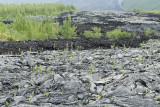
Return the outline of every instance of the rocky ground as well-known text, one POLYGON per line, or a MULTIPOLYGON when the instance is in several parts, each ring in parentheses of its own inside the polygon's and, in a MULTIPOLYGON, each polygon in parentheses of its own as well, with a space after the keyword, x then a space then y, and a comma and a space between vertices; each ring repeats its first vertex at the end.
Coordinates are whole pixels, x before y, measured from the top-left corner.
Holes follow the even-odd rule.
MULTIPOLYGON (((152 29, 159 32, 160 26, 160 16, 152 14, 133 13, 127 12, 74 12, 76 13, 71 13, 72 23, 77 25, 77 31, 78 37, 71 39, 63 39, 63 38, 55 40, 54 39, 45 41, 32 41, 10 42, 0 42, 0 106, 3 107, 7 106, 14 107, 68 107, 110 107, 160 107, 160 42, 158 34, 151 37, 147 37, 144 33, 144 29, 152 29), (101 27, 103 35, 108 31, 116 28, 120 28, 125 31, 136 32, 136 38, 128 38, 113 40, 104 37, 95 39, 93 38, 85 38, 81 33, 85 30, 90 30, 94 26, 101 27)), ((68 17, 68 13, 65 13, 60 16, 54 19, 62 24, 63 20, 68 17)), ((3 23, 11 23, 13 20, 4 20, 3 23)), ((39 17, 40 21, 44 17, 39 17)))
POLYGON ((36 107, 40 106, 45 107, 77 107, 81 106, 92 107, 154 107, 160 107, 160 40, 149 40, 146 44, 141 44, 141 48, 128 48, 98 49, 86 50, 80 51, 76 50, 70 51, 54 51, 45 51, 41 53, 33 52, 29 51, 25 52, 21 55, 1 55, 0 58, 0 106, 3 107, 7 106, 14 107, 36 107))

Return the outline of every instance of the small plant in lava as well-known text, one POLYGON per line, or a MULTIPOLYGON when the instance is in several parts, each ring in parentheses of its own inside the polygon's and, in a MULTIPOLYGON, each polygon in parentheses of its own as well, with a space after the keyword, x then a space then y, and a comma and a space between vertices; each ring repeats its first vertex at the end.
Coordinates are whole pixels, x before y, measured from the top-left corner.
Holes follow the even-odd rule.
POLYGON ((92 77, 93 66, 91 63, 90 70, 90 74, 92 77))
POLYGON ((139 56, 138 60, 138 64, 140 64, 142 60, 143 59, 139 56))

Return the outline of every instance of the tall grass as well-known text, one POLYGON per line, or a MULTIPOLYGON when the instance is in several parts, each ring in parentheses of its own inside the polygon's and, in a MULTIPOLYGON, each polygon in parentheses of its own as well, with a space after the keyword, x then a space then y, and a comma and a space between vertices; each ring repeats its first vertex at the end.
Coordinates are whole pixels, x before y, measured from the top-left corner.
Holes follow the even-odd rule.
POLYGON ((4 13, 0 8, 0 14, 3 13, 1 16, 5 18, 10 17, 15 17, 15 19, 12 24, 9 25, 9 24, 6 25, 2 23, 0 23, 0 41, 15 41, 34 40, 40 40, 53 39, 57 39, 57 37, 60 33, 65 38, 71 38, 74 36, 76 36, 76 32, 75 31, 76 27, 74 25, 72 28, 71 23, 71 17, 64 21, 62 26, 59 26, 59 23, 55 23, 53 19, 48 20, 50 21, 45 21, 45 23, 42 21, 37 21, 31 18, 27 19, 26 18, 25 16, 36 16, 34 15, 40 16, 38 15, 45 16, 51 16, 51 17, 59 14, 63 12, 65 12, 74 10, 76 9, 72 6, 68 6, 53 4, 42 4, 38 5, 34 4, 35 5, 28 4, 26 5, 5 5, 7 7, 4 7, 4 5, 1 5, 0 4, 1 8, 4 8, 4 13), (9 12, 9 14, 6 13, 9 12))
POLYGON ((0 17, 1 19, 13 17, 16 17, 16 14, 20 12, 22 15, 27 16, 42 16, 40 15, 47 16, 56 16, 60 14, 61 13, 70 11, 74 11, 76 10, 74 6, 72 5, 68 5, 66 6, 62 4, 22 4, 18 5, 17 3, 17 5, 13 4, 0 4, 0 17))
MULTIPOLYGON (((9 41, 16 40, 14 41, 25 40, 44 40, 53 38, 56 39, 58 34, 59 34, 59 24, 57 23, 51 23, 46 21, 45 23, 41 21, 41 22, 36 21, 32 19, 26 20, 25 17, 20 14, 18 14, 20 15, 16 17, 16 19, 12 25, 12 30, 10 30, 10 33, 12 38, 11 38, 7 36, 5 37, 7 37, 9 41)), ((54 22, 53 20, 52 22, 54 22)))
POLYGON ((6 25, 2 23, 0 24, 4 27, 1 28, 0 26, 0 31, 3 35, 0 37, 5 37, 7 41, 19 41, 36 40, 42 40, 53 39, 57 39, 57 37, 59 34, 65 38, 69 39, 75 36, 76 36, 76 26, 71 26, 71 17, 68 17, 68 21, 67 19, 63 21, 63 25, 60 26, 58 22, 55 23, 53 19, 51 20, 53 21, 46 21, 45 23, 42 21, 40 22, 30 18, 29 20, 26 20, 25 16, 18 14, 15 21, 10 25, 6 25))

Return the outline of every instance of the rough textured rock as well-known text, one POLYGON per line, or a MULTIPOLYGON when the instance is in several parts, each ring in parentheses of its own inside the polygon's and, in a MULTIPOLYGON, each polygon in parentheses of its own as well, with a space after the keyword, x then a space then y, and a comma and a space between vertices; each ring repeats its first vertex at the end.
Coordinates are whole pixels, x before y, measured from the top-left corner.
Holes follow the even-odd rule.
MULTIPOLYGON (((150 13, 137 13, 121 11, 95 11, 91 12, 87 11, 83 11, 79 12, 71 12, 63 13, 59 16, 57 17, 53 17, 47 16, 49 17, 41 16, 31 16, 30 18, 41 21, 49 20, 53 18, 61 24, 62 24, 64 19, 65 19, 70 15, 72 19, 72 24, 76 24, 79 28, 79 26, 85 26, 83 27, 89 26, 90 30, 92 26, 98 26, 102 28, 102 31, 106 30, 105 33, 108 29, 111 30, 116 28, 120 28, 123 30, 140 32, 144 32, 144 30, 148 29, 152 29, 158 31, 160 31, 160 15, 158 15, 150 13)), ((8 19, 4 19, 3 22, 6 23, 13 23, 11 22, 15 19, 14 18, 10 18, 8 19)), ((26 17, 27 19, 30 17, 26 17)))
POLYGON ((55 51, 45 51, 40 53, 34 54, 34 52, 25 52, 21 55, 0 55, 0 106, 19 107, 37 107, 41 106, 46 107, 78 107, 82 106, 87 107, 95 107, 99 106, 104 107, 106 106, 109 107, 159 107, 160 105, 160 84, 159 86, 160 80, 159 73, 160 67, 160 41, 152 39, 143 44, 138 48, 126 48, 100 49, 77 51, 79 50, 69 51, 63 51, 59 50, 55 51), (93 70, 91 73, 90 69, 91 63, 93 66, 93 70))
MULTIPOLYGON (((73 24, 80 25, 100 24, 104 25, 107 28, 121 28, 122 30, 133 31, 140 32, 144 32, 144 30, 148 29, 152 29, 158 31, 160 31, 159 29, 160 27, 160 15, 157 15, 149 13, 135 13, 131 12, 117 11, 101 11, 89 12, 85 11, 87 12, 75 12, 71 13, 72 21, 73 24)), ((67 12, 66 14, 63 14, 58 18, 57 19, 60 23, 62 19, 68 17, 67 12)))

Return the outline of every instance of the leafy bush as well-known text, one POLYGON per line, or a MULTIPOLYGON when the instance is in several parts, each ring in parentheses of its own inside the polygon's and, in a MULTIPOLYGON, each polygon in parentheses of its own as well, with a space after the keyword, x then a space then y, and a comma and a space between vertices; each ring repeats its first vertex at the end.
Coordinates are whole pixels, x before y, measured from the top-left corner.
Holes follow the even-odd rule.
POLYGON ((18 14, 15 21, 11 24, 11 26, 10 30, 7 31, 7 35, 5 36, 8 40, 9 41, 15 41, 32 40, 44 40, 54 38, 56 39, 58 34, 59 34, 59 25, 58 23, 54 24, 56 23, 44 22, 46 23, 36 21, 32 19, 26 20, 25 16, 24 16, 20 14, 18 14))
POLYGON ((151 36, 159 34, 154 30, 148 29, 146 30, 145 31, 145 35, 151 37, 151 36))
POLYGON ((63 37, 68 39, 72 38, 76 36, 76 32, 75 31, 77 27, 74 25, 73 27, 71 24, 71 18, 69 15, 68 20, 64 20, 63 23, 63 24, 60 28, 60 33, 63 37))
POLYGON ((101 28, 93 27, 92 28, 93 31, 89 31, 89 30, 84 31, 84 34, 83 35, 87 37, 97 38, 101 38, 99 37, 103 36, 101 32, 101 28))
POLYGON ((76 10, 74 6, 72 4, 71 6, 67 5, 67 6, 60 4, 34 4, 16 5, 4 5, 0 4, 0 19, 12 17, 16 17, 16 18, 12 24, 8 25, 6 25, 2 23, 0 23, 0 40, 3 41, 4 41, 5 38, 5 41, 14 41, 33 40, 40 40, 53 39, 51 38, 57 39, 57 36, 60 32, 64 37, 69 38, 70 38, 76 35, 75 29, 77 28, 75 26, 71 27, 71 20, 67 21, 68 20, 65 20, 63 25, 60 28, 59 23, 51 23, 55 21, 53 20, 49 21, 44 23, 45 22, 39 22, 32 19, 27 19, 27 21, 25 16, 41 16, 41 15, 45 16, 50 15, 51 17, 54 16, 58 15, 61 13, 70 11, 74 11, 76 10))
POLYGON ((60 33, 64 38, 68 38, 69 39, 75 36, 76 36, 76 34, 75 29, 76 31, 76 26, 71 26, 71 17, 68 18, 68 20, 64 20, 62 26, 59 26, 59 23, 54 23, 54 20, 50 21, 46 21, 45 23, 41 21, 41 22, 36 21, 32 19, 30 19, 26 20, 25 16, 19 13, 16 18, 16 19, 11 25, 8 29, 4 23, 3 26, 0 30, 3 34, 4 31, 6 33, 5 38, 7 38, 8 41, 16 41, 33 40, 42 40, 53 39, 57 39, 57 35, 60 33), (9 29, 11 30, 8 30, 9 29))
POLYGON ((131 36, 134 37, 137 35, 134 33, 132 34, 128 32, 122 31, 120 30, 122 29, 115 29, 112 31, 106 32, 106 37, 113 39, 126 38, 130 38, 131 36))

